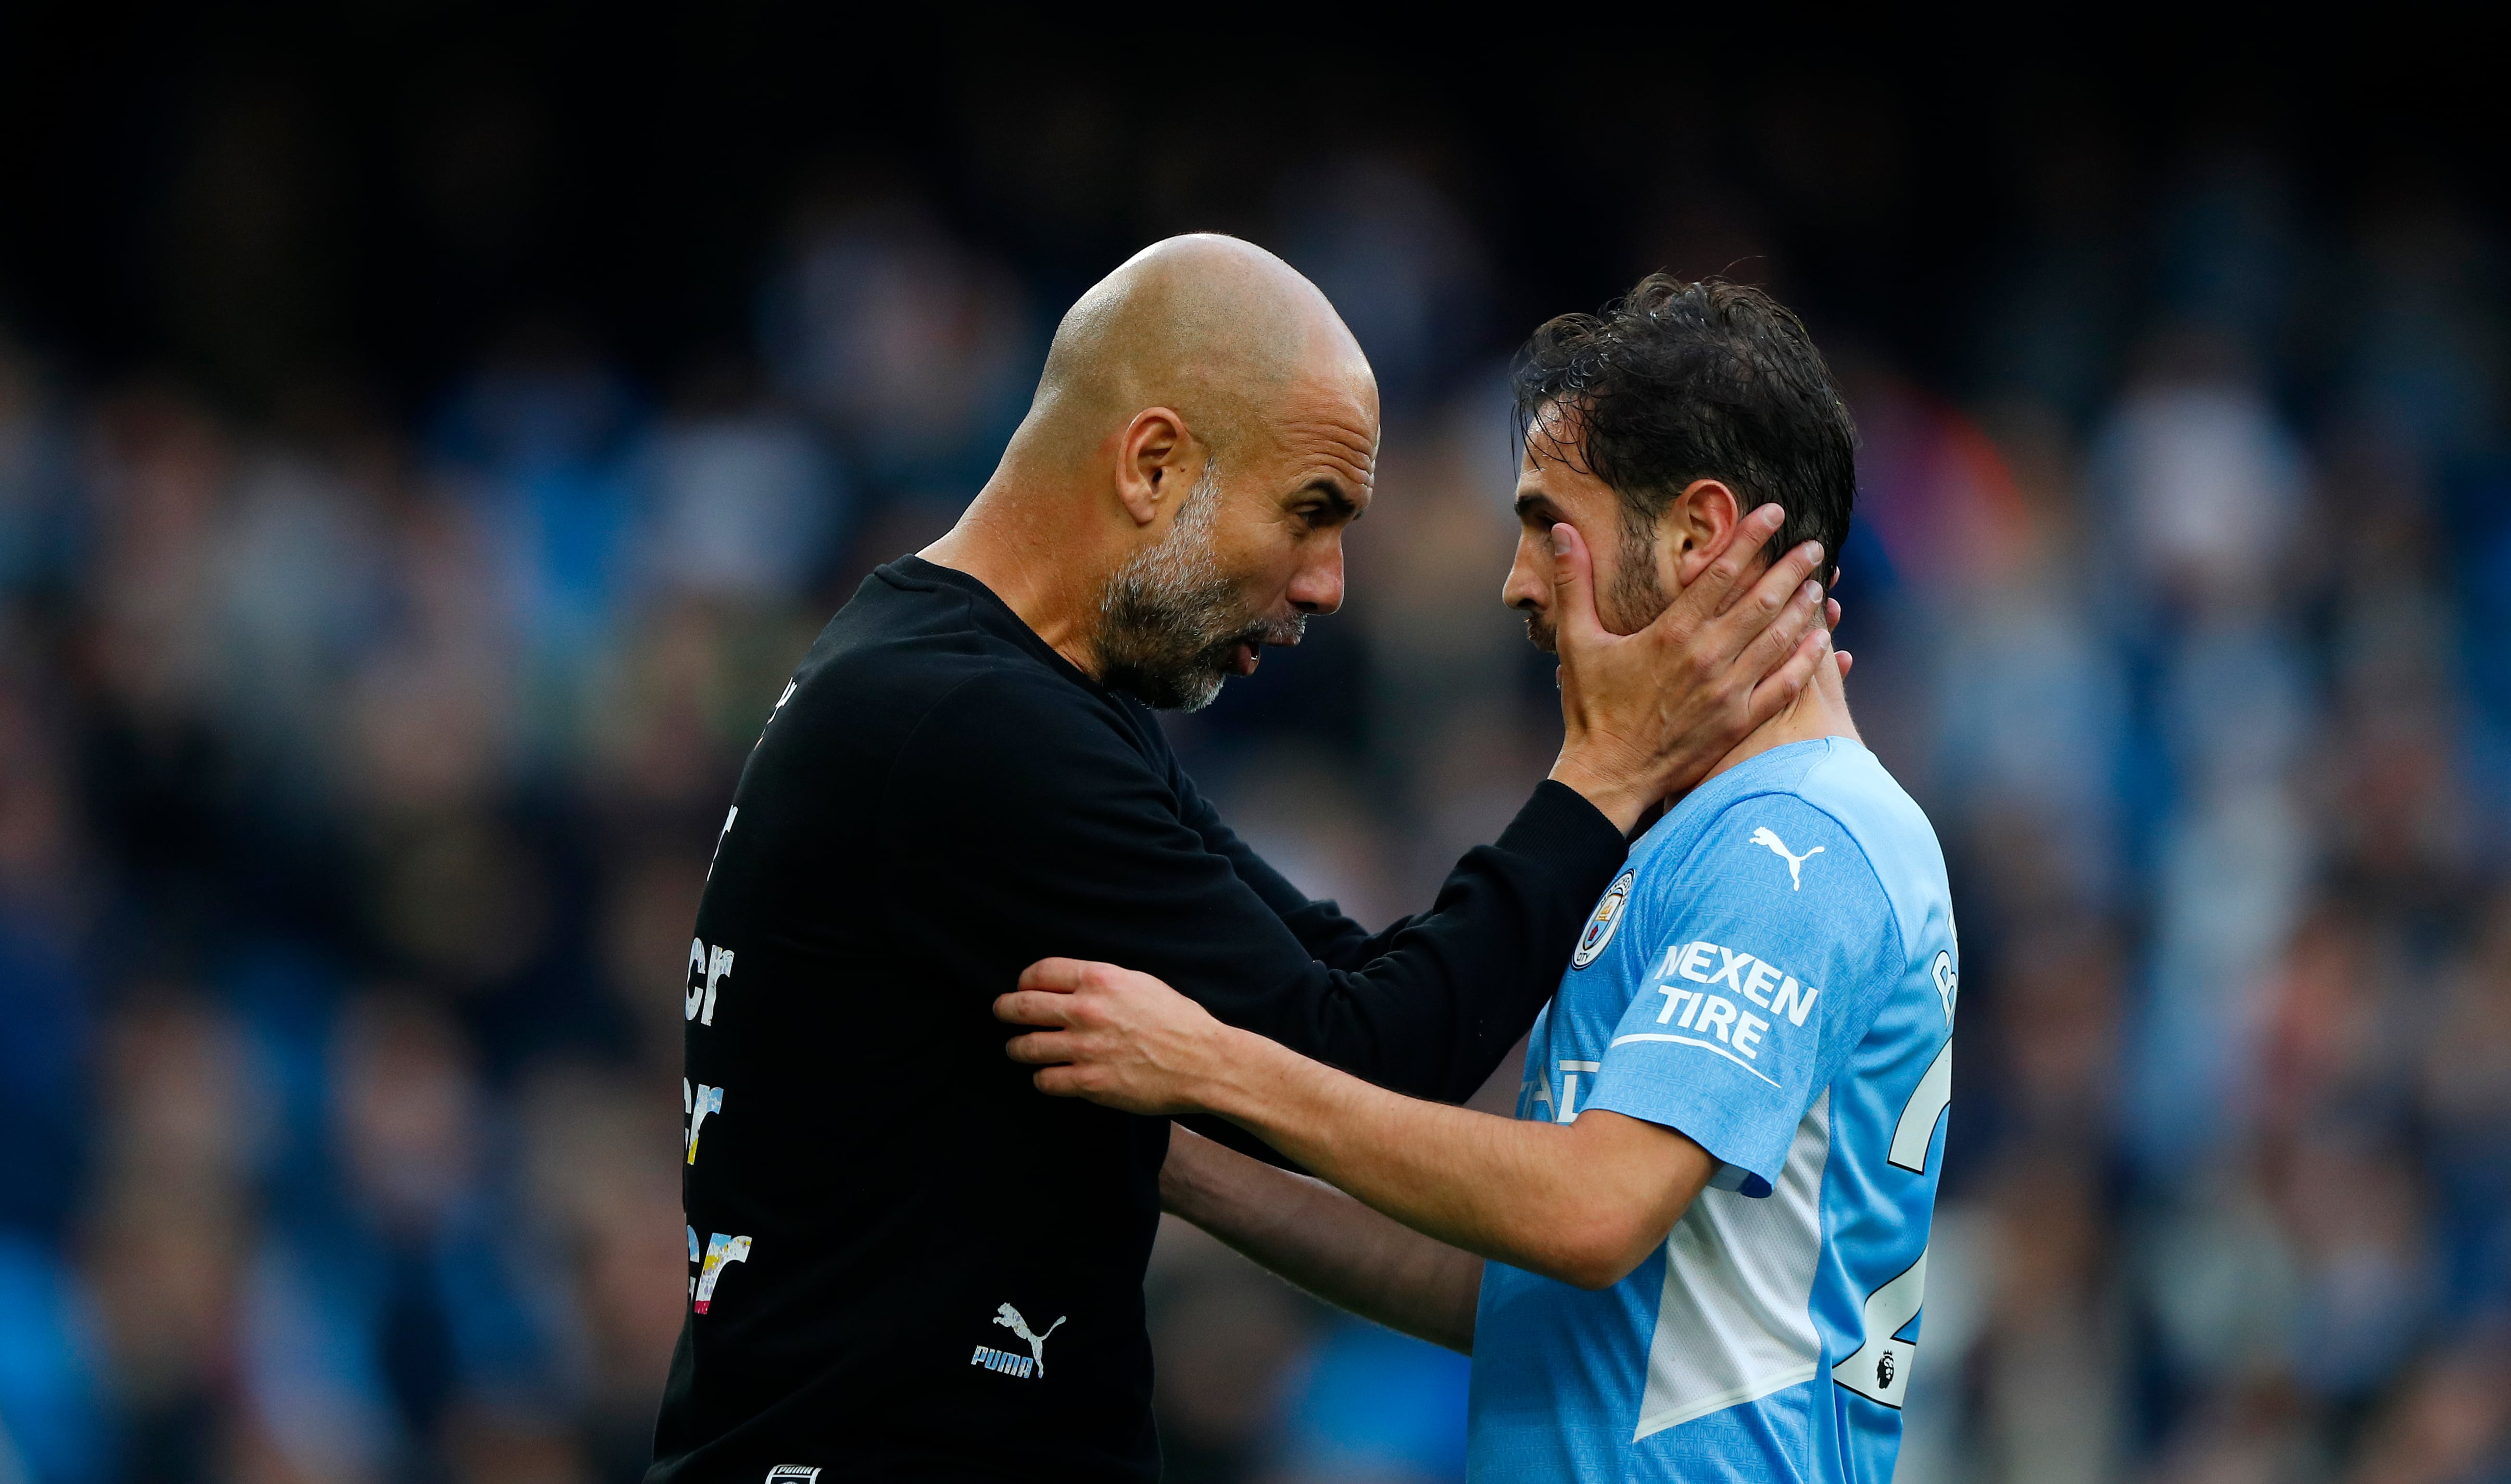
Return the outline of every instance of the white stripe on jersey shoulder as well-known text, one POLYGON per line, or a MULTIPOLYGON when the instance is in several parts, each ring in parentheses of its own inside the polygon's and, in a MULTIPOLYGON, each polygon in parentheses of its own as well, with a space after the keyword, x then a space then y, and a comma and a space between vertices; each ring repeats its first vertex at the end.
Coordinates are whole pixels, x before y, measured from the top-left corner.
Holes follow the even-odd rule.
POLYGON ((1758 1399, 1816 1377, 1821 1347, 1810 1307, 1821 1248, 1820 1198, 1831 1139, 1828 1087, 1801 1119, 1772 1194, 1760 1200, 1714 1189, 1702 1192, 1668 1237, 1663 1284, 1634 1441, 1714 1412, 1758 1399))
POLYGON ((1628 1044, 1649 1042, 1679 1044, 1707 1049, 1724 1057, 1774 1087, 1782 1087, 1780 1083, 1758 1070, 1729 1050, 1708 1041, 1667 1033, 1635 1033, 1620 1037, 1611 1042, 1608 1049, 1628 1044))

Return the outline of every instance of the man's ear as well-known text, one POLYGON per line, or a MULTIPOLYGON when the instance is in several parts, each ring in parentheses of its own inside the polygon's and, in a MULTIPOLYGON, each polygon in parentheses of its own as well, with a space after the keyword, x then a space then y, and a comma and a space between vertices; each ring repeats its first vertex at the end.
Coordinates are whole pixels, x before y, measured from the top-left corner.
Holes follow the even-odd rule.
POLYGON ((1717 479, 1694 479, 1670 505, 1660 522, 1660 543, 1672 551, 1678 584, 1687 586, 1720 553, 1746 513, 1730 487, 1717 479))
POLYGON ((1115 474, 1116 496, 1138 526, 1147 526, 1155 522, 1161 510, 1180 503, 1204 458, 1203 451, 1179 413, 1168 407, 1156 406, 1138 412, 1120 436, 1115 474))

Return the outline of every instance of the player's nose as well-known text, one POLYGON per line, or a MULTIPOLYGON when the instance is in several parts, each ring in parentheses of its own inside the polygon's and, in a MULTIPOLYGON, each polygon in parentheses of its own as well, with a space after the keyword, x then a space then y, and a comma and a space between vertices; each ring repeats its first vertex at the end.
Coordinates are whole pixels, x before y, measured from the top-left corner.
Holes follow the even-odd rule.
POLYGON ((1502 600, 1506 607, 1522 610, 1539 610, 1547 606, 1552 588, 1550 556, 1548 551, 1539 550, 1531 539, 1522 536, 1509 573, 1503 584, 1502 600))

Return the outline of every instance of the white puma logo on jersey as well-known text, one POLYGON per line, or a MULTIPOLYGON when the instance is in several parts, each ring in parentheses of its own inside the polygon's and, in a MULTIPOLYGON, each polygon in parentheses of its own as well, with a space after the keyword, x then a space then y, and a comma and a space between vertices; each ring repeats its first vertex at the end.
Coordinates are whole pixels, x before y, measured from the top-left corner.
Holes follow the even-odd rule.
POLYGON ((1009 1302, 999 1306, 997 1316, 991 1322, 1010 1329, 1030 1347, 1037 1376, 1042 1379, 1044 1372, 1042 1349, 1048 1339, 1069 1316, 1061 1316, 1043 1333, 1033 1333, 1027 1328, 1024 1316, 1009 1302))
POLYGON ((1824 852, 1824 847, 1817 845, 1802 856, 1794 855, 1773 831, 1765 826, 1756 828, 1749 841, 1767 848, 1788 862, 1791 874, 1792 890, 1800 890, 1800 869, 1803 862, 1824 852))

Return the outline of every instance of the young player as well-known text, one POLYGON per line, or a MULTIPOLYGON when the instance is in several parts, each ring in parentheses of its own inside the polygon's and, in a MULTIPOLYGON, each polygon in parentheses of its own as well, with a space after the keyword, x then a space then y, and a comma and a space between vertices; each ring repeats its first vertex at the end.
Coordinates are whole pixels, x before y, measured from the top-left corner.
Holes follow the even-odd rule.
MULTIPOLYGON (((1926 818, 1858 740, 1837 675, 1826 666, 1790 709, 1753 734, 1643 835, 1595 909, 1552 1002, 1530 1034, 1514 1120, 1397 1095, 1220 1022, 1146 974, 1060 959, 1035 966, 997 1014, 1048 1029, 1009 1044, 1044 1090, 1146 1113, 1210 1111, 1250 1129, 1360 1202, 1207 1143, 1180 1136, 1163 1184, 1169 1205, 1334 1301, 1474 1354, 1469 1451, 1475 1480, 1889 1480, 1916 1343, 1959 966, 1942 855, 1926 818)), ((1555 562, 1575 571, 1590 549, 1602 621, 1615 629, 1647 622, 1756 501, 1777 500, 1806 525, 1786 532, 1839 550, 1854 492, 1853 429, 1820 359, 1796 319, 1758 291, 1655 277, 1602 318, 1557 320, 1536 335, 1519 386, 1529 436, 1516 501, 1525 531, 1507 590, 1539 643, 1552 639, 1555 562)))

